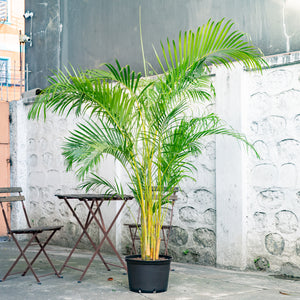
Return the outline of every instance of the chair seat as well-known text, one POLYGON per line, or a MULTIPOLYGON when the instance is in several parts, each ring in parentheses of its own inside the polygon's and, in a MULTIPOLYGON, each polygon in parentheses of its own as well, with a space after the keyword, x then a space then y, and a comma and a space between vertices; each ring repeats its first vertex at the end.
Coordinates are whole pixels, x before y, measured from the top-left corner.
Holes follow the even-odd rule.
POLYGON ((163 225, 162 227, 163 231, 165 229, 169 229, 173 227, 172 225, 163 225))
MULTIPOLYGON (((128 228, 140 228, 141 226, 141 224, 134 224, 136 223, 128 224, 129 223, 123 225, 130 227, 128 228)), ((173 225, 162 225, 162 229, 170 229, 172 226, 173 225)))
MULTIPOLYGON (((162 205, 169 204, 171 204, 171 209, 169 210, 167 206, 163 208, 168 210, 164 212, 170 217, 169 221, 167 217, 164 221, 167 223, 161 226, 160 237, 160 241, 163 241, 165 248, 165 255, 168 255, 168 245, 169 239, 173 226, 172 227, 173 211, 175 202, 177 199, 176 191, 177 193, 178 189, 179 188, 174 188, 173 194, 171 195, 165 195, 167 200, 166 202, 162 203, 162 205)), ((140 240, 141 220, 141 209, 139 208, 136 221, 135 223, 129 223, 123 224, 128 227, 132 244, 131 254, 137 254, 135 243, 136 240, 140 240)), ((158 199, 157 196, 156 192, 158 191, 157 187, 152 187, 152 191, 154 192, 154 199, 158 199)))
POLYGON ((130 224, 124 224, 125 226, 129 226, 131 228, 141 227, 141 224, 137 224, 134 223, 130 224))
POLYGON ((44 231, 48 231, 59 230, 64 226, 47 226, 43 227, 36 227, 20 229, 12 229, 9 233, 21 234, 30 233, 40 233, 44 231))
MULTIPOLYGON (((20 252, 19 256, 15 260, 7 272, 4 276, 0 281, 1 282, 5 281, 7 277, 13 275, 21 273, 23 277, 28 273, 29 269, 31 271, 36 280, 38 284, 41 284, 40 280, 33 268, 33 265, 39 257, 42 252, 45 257, 52 269, 53 269, 54 273, 44 274, 39 277, 55 274, 59 279, 60 276, 45 249, 46 245, 50 242, 55 233, 63 227, 62 225, 58 225, 54 226, 50 225, 46 226, 32 227, 30 223, 24 202, 25 198, 21 193, 23 188, 17 187, 0 187, 0 204, 0 208, 6 225, 7 231, 10 236, 15 243, 20 252), (10 229, 9 219, 6 215, 6 211, 4 208, 4 203, 9 206, 17 202, 21 202, 24 215, 28 227, 19 229, 10 229), (27 253, 25 253, 29 246, 33 245, 38 245, 40 249, 36 249, 34 258, 27 258, 27 253), (16 265, 17 265, 21 258, 23 258, 26 264, 25 270, 21 272, 12 272, 16 265), (22 234, 29 235, 26 245, 20 245, 16 236, 22 234), (39 239, 39 234, 43 234, 42 240, 39 239), (2 194, 6 194, 3 197, 2 194), (18 194, 17 196, 14 194, 18 194)), ((53 222, 49 223, 53 225, 53 222)))

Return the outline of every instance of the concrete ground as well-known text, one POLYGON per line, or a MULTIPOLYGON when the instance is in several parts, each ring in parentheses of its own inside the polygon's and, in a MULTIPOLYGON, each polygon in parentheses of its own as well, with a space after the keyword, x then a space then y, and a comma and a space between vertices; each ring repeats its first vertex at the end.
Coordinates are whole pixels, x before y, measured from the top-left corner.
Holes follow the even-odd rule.
MULTIPOLYGON (((164 293, 152 294, 140 294, 129 291, 127 276, 123 269, 114 267, 108 272, 97 257, 81 283, 77 283, 81 273, 75 270, 67 268, 63 271, 63 278, 58 278, 53 275, 41 278, 42 285, 38 285, 31 273, 23 277, 19 275, 10 276, 6 281, 0 283, 0 299, 6 300, 47 299, 65 300, 70 299, 82 299, 86 300, 101 299, 136 300, 149 299, 179 299, 183 300, 194 299, 228 299, 232 300, 255 299, 271 300, 282 299, 300 299, 300 281, 280 279, 276 278, 269 273, 255 272, 241 272, 189 264, 172 263, 172 270, 170 274, 168 291, 164 293)), ((13 242, 0 242, 0 279, 4 275, 18 254, 17 250, 13 242)), ((61 267, 70 249, 49 245, 48 251, 57 269, 61 267)), ((91 256, 91 252, 77 249, 70 264, 79 268, 85 266, 91 256)), ((35 265, 36 273, 41 274, 49 272, 48 264, 43 263, 41 258, 35 265)), ((105 255, 108 260, 116 262, 115 256, 105 255)), ((23 263, 19 263, 18 270, 22 270, 23 263)), ((31 255, 34 249, 30 248, 27 255, 31 255)))

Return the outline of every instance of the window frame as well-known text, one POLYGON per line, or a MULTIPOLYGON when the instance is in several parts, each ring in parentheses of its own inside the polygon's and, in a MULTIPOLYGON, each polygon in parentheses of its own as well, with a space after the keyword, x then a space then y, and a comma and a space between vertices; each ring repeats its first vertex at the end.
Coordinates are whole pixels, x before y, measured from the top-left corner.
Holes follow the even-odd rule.
POLYGON ((7 4, 6 3, 7 9, 7 18, 3 23, 3 20, 1 18, 0 21, 1 19, 0 23, 6 24, 10 24, 11 14, 11 9, 10 11, 11 5, 11 1, 9 0, 0 0, 0 4, 2 1, 3 3, 6 2, 7 4))
POLYGON ((1 78, 2 73, 0 71, 0 86, 9 86, 11 82, 11 71, 10 73, 11 59, 8 57, 4 57, 0 56, 0 62, 2 61, 6 62, 6 74, 5 74, 6 76, 4 77, 4 81, 2 81, 2 76, 1 78))

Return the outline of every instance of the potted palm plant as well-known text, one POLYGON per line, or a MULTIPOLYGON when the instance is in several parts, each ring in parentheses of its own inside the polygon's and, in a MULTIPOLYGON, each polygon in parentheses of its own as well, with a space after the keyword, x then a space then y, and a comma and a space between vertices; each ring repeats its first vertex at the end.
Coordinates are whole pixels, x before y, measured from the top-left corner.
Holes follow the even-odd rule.
POLYGON ((137 271, 137 275, 129 275, 130 290, 146 292, 159 292, 167 290, 170 257, 159 257, 160 233, 164 218, 161 207, 168 202, 168 198, 184 178, 191 177, 191 173, 195 168, 190 157, 201 153, 201 142, 203 137, 216 134, 229 135, 241 141, 247 146, 255 150, 245 137, 228 126, 214 113, 204 115, 197 108, 200 101, 210 101, 215 94, 209 75, 210 67, 222 65, 228 68, 233 67, 235 60, 248 68, 261 70, 264 63, 261 51, 251 44, 244 33, 232 30, 233 22, 222 20, 218 22, 209 21, 195 32, 189 31, 179 35, 178 42, 167 40, 166 44, 161 44, 161 55, 154 49, 160 70, 155 70, 149 65, 154 76, 149 76, 145 67, 145 77, 132 71, 128 65, 122 68, 116 60, 116 65, 106 64, 104 69, 81 71, 58 71, 50 79, 50 84, 36 100, 29 114, 30 119, 38 118, 41 112, 49 109, 58 114, 68 113, 73 110, 77 115, 89 114, 89 119, 79 124, 67 139, 63 147, 63 154, 67 163, 67 171, 75 167, 77 175, 82 182, 81 186, 87 190, 96 187, 103 187, 107 192, 122 194, 124 189, 121 182, 117 179, 112 183, 97 175, 93 170, 107 155, 115 158, 125 170, 128 178, 126 182, 138 203, 141 213, 141 254, 138 258, 129 256, 126 262, 133 261, 134 267, 128 266, 128 272, 137 271), (164 264, 168 274, 164 276, 165 283, 161 284, 162 280, 155 270, 156 264, 164 264), (151 269, 140 271, 135 266, 143 262, 151 269), (144 286, 142 280, 146 281, 144 286))

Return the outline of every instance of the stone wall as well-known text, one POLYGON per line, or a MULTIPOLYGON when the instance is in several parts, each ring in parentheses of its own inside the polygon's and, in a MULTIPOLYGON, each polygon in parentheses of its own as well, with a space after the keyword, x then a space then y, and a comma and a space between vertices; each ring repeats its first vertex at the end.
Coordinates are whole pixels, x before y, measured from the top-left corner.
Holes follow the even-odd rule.
MULTIPOLYGON (((48 224, 63 224, 64 226, 62 230, 56 233, 51 242, 64 246, 74 246, 74 237, 79 236, 82 231, 77 221, 63 200, 58 199, 55 194, 78 193, 83 192, 77 188, 78 182, 74 172, 66 172, 66 168, 62 154, 62 147, 64 139, 80 120, 71 114, 66 118, 54 114, 48 113, 45 122, 42 117, 40 121, 27 120, 27 116, 33 100, 31 92, 25 94, 25 98, 20 101, 15 101, 11 103, 10 108, 12 121, 10 126, 11 138, 11 156, 12 160, 11 175, 11 186, 22 186, 26 199, 25 203, 29 214, 29 218, 32 224, 38 226, 48 224)), ((13 215, 12 221, 14 226, 18 226, 26 224, 19 206, 15 206, 12 211, 13 215)), ((108 162, 109 168, 105 165, 99 170, 99 174, 105 174, 106 178, 111 178, 114 173, 114 163, 108 162)), ((111 203, 104 208, 107 223, 111 220, 117 207, 116 203, 111 203)), ((82 217, 86 215, 86 209, 83 204, 75 200, 74 207, 78 215, 82 217)), ((98 227, 92 224, 89 233, 97 242, 102 235, 99 231, 98 227)), ((85 248, 91 246, 88 240, 85 236, 79 246, 85 248)), ((111 232, 110 236, 112 240, 116 240, 115 230, 115 226, 111 232)), ((106 244, 104 247, 109 250, 106 244)))
MULTIPOLYGON (((249 177, 248 186, 248 222, 247 245, 248 252, 247 263, 250 267, 255 264, 257 268, 263 268, 299 276, 300 250, 299 228, 300 206, 300 76, 300 64, 276 67, 265 71, 263 76, 249 74, 250 83, 249 90, 247 136, 251 139, 261 156, 260 160, 250 155, 247 171, 249 177)), ((269 62, 276 65, 276 57, 269 62)))
POLYGON ((253 151, 246 151, 242 148, 238 147, 228 139, 216 138, 216 209, 217 213, 216 230, 216 263, 221 266, 267 270, 293 275, 300 276, 298 266, 300 261, 299 254, 299 226, 298 222, 300 214, 299 198, 300 182, 299 178, 300 156, 300 135, 299 124, 300 102, 300 82, 299 78, 300 70, 300 56, 299 52, 289 54, 267 57, 270 68, 263 71, 263 74, 246 71, 241 68, 237 68, 232 71, 219 70, 216 74, 217 82, 217 113, 236 129, 245 133, 250 142, 254 144, 261 158, 256 158, 253 151), (226 101, 222 102, 224 96, 226 101))
MULTIPOLYGON (((203 109, 214 111, 230 125, 237 130, 244 133, 255 146, 261 157, 257 159, 253 152, 231 138, 218 136, 203 140, 203 155, 193 158, 199 170, 194 174, 196 180, 183 182, 174 208, 173 229, 170 239, 169 253, 178 261, 243 269, 247 268, 268 270, 300 275, 298 268, 300 256, 299 222, 300 210, 300 80, 300 53, 296 53, 267 57, 270 68, 263 71, 263 75, 238 66, 231 71, 220 68, 215 70, 216 101, 203 109)), ((73 115, 67 119, 49 114, 46 122, 28 121, 26 117, 31 102, 25 99, 11 104, 12 122, 11 126, 12 176, 12 184, 22 186, 28 199, 28 206, 31 218, 38 224, 45 222, 63 223, 65 227, 54 240, 55 243, 67 246, 72 244, 74 235, 78 234, 80 230, 73 216, 70 215, 64 204, 56 199, 55 193, 76 192, 77 181, 73 173, 66 173, 60 149, 63 139, 78 121, 73 115)), ((129 253, 131 249, 129 230, 122 224, 135 221, 138 206, 133 201, 124 211, 112 233, 112 238, 123 253, 129 253)), ((98 171, 110 179, 117 173, 121 179, 125 175, 111 160, 98 171)), ((108 220, 118 207, 109 206, 106 212, 108 220)), ((16 209, 13 218, 14 223, 22 222, 16 209)), ((99 240, 99 233, 95 227, 93 236, 99 240)), ((83 243, 84 248, 89 243, 83 243)))

